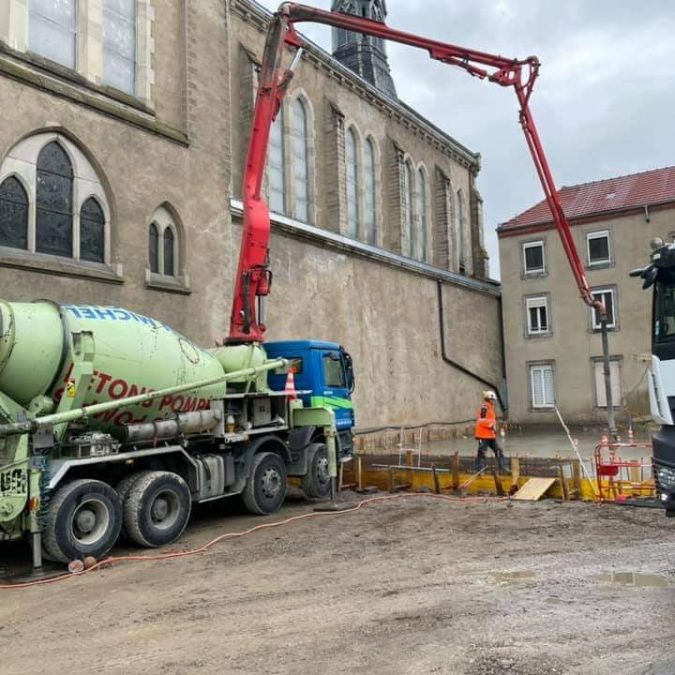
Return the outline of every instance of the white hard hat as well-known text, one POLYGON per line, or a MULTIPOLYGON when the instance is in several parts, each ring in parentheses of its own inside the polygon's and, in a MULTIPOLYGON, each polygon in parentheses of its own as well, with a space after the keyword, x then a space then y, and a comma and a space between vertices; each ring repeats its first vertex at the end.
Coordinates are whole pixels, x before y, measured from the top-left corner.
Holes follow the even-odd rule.
POLYGON ((483 392, 483 398, 486 400, 496 401, 497 398, 495 392, 490 390, 488 390, 483 392))

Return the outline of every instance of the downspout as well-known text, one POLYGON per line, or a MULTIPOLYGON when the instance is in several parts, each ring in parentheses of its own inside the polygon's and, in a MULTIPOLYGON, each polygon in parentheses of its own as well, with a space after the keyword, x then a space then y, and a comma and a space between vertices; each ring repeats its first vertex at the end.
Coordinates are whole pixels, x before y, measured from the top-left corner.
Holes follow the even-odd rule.
POLYGON ((475 373, 465 367, 447 356, 445 345, 445 337, 442 281, 438 278, 437 283, 438 311, 441 349, 441 353, 443 361, 466 375, 494 390, 504 414, 508 413, 508 407, 505 403, 502 397, 498 386, 475 373))

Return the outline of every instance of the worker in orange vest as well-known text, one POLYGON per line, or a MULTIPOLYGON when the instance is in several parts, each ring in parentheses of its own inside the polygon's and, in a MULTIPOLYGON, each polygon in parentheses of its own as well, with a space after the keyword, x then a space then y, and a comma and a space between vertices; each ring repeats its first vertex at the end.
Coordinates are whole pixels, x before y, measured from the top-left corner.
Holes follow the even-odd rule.
POLYGON ((502 449, 497 443, 497 432, 495 408, 496 394, 492 391, 483 391, 483 401, 477 413, 475 427, 475 438, 479 441, 476 460, 476 471, 480 471, 485 467, 486 451, 488 447, 492 449, 498 462, 499 469, 503 471, 507 471, 506 461, 502 449))

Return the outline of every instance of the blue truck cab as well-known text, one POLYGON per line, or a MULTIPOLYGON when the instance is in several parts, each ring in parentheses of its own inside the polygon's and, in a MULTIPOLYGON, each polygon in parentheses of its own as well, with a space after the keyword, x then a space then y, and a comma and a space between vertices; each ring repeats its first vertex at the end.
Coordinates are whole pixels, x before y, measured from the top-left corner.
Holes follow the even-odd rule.
MULTIPOLYGON (((324 406, 334 410, 339 440, 339 455, 341 459, 348 459, 353 453, 353 428, 355 424, 354 408, 351 397, 355 384, 351 357, 342 346, 335 343, 315 340, 291 340, 287 341, 266 342, 264 346, 269 359, 284 358, 289 360, 294 371, 295 386, 299 393, 299 397, 305 406, 324 406)), ((272 390, 280 391, 285 388, 288 368, 271 371, 268 376, 268 384, 272 390)))

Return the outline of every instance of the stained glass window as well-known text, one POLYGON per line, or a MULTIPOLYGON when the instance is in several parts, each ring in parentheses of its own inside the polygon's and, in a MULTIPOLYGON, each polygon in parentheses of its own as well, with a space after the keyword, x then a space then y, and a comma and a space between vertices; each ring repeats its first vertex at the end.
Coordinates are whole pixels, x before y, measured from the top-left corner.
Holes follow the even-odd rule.
POLYGON ((426 182, 426 177, 421 167, 418 171, 418 184, 417 189, 419 221, 419 258, 425 262, 427 258, 427 231, 428 226, 427 219, 427 205, 426 182))
POLYGON ((365 146, 364 187, 364 220, 366 239, 367 243, 372 244, 376 244, 376 219, 377 189, 375 148, 372 140, 368 139, 365 146))
POLYGON ((293 122, 292 126, 293 154, 293 171, 295 198, 295 218, 303 222, 309 222, 310 212, 309 205, 309 164, 307 111, 304 103, 298 97, 293 104, 293 122))
POLYGON ((277 213, 285 214, 286 210, 285 187, 284 145, 283 134, 283 108, 279 113, 271 129, 267 169, 267 175, 270 210, 277 213))
POLYGON ((460 189, 457 194, 457 227, 459 242, 459 274, 466 274, 467 264, 467 247, 465 225, 465 207, 463 194, 460 189))
POLYGON ((59 143, 53 141, 44 147, 38 156, 37 171, 36 236, 36 248, 37 252, 70 257, 73 255, 72 247, 73 193, 73 172, 71 163, 66 153, 59 143))
POLYGON ((93 198, 89 198, 84 203, 80 212, 80 258, 84 260, 103 263, 105 260, 105 218, 102 210, 97 200, 93 198))
POLYGON ((76 68, 76 0, 29 0, 28 8, 29 12, 29 20, 28 43, 30 50, 69 68, 76 68))
POLYGON ((166 276, 175 276, 174 261, 174 235, 172 230, 170 227, 166 227, 163 236, 163 259, 164 265, 163 274, 166 276))
POLYGON ((0 186, 0 245, 23 249, 27 249, 28 241, 28 198, 26 192, 17 177, 8 177, 0 186))
POLYGON ((345 147, 347 202, 347 235, 355 239, 358 235, 359 216, 358 211, 358 175, 359 171, 358 158, 358 143, 354 130, 350 128, 347 132, 346 136, 345 147))
POLYGON ((414 190, 413 171, 410 165, 407 161, 404 166, 404 215, 405 231, 407 238, 407 248, 403 251, 404 255, 413 256, 416 247, 413 223, 413 212, 414 190))
POLYGON ((132 95, 135 91, 136 47, 136 0, 103 0, 103 82, 132 95))
POLYGON ((152 273, 159 273, 159 233, 156 223, 151 223, 149 230, 149 251, 150 269, 152 273))

